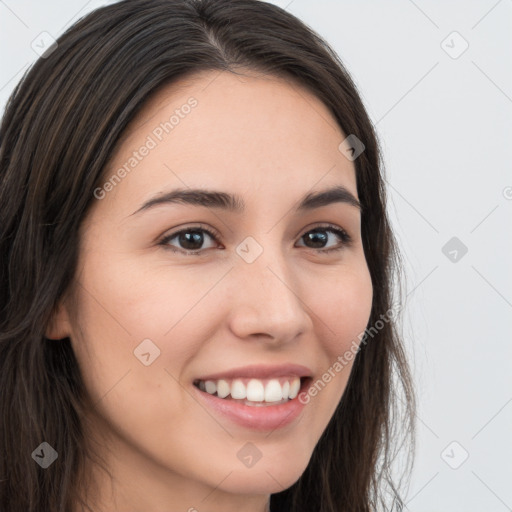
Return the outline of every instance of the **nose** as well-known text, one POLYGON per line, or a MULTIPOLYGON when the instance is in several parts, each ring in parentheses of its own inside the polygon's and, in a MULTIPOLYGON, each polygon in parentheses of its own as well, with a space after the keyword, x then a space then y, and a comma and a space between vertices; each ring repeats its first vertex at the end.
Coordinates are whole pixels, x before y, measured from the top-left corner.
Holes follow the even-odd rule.
POLYGON ((312 324, 311 316, 304 299, 301 295, 300 283, 286 259, 277 249, 272 251, 267 248, 254 262, 248 263, 241 258, 236 261, 231 277, 229 324, 233 334, 242 339, 261 339, 276 344, 290 343, 308 330, 312 324))

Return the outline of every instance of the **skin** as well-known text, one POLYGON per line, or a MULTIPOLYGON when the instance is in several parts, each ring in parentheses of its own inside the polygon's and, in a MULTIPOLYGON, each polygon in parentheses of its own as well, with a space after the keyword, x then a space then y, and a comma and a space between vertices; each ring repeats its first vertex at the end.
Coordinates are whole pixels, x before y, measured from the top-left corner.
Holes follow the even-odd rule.
POLYGON ((279 364, 291 362, 307 366, 317 380, 367 327, 371 309, 372 285, 361 241, 359 209, 341 201, 300 214, 293 210, 305 194, 342 184, 357 198, 355 166, 337 148, 345 136, 326 107, 308 91, 283 79, 260 75, 205 72, 158 91, 131 125, 107 171, 108 178, 145 142, 150 132, 193 96, 199 104, 102 199, 97 199, 81 227, 81 247, 73 301, 62 300, 46 335, 54 340, 70 337, 86 387, 97 407, 88 418, 89 436, 106 447, 102 452, 114 477, 113 484, 93 466, 100 487, 96 496, 105 511, 266 512, 270 495, 291 486, 305 470, 313 450, 341 398, 352 367, 351 361, 309 402, 295 422, 269 433, 255 431, 235 424, 199 403, 191 396, 192 381, 199 376, 250 364, 279 364), (247 203, 243 214, 202 206, 166 204, 133 214, 146 200, 175 188, 200 187, 237 194, 247 203), (177 236, 169 244, 184 253, 176 253, 157 243, 166 235, 200 223, 220 232, 217 242, 205 232, 201 255, 187 255, 177 236), (302 236, 327 222, 344 229, 353 239, 348 247, 331 231, 323 247, 343 247, 329 253, 321 253, 302 236), (161 354, 147 367, 132 353, 143 339, 151 339, 161 354), (250 235, 264 250, 250 265, 236 253, 237 246, 250 235), (263 455, 253 467, 247 468, 237 457, 238 450, 250 440, 263 455))

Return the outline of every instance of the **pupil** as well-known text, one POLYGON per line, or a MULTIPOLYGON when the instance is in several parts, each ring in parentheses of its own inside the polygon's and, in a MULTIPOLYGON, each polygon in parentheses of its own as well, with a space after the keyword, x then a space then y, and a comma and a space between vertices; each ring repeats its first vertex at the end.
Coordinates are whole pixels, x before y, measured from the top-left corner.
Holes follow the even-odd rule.
POLYGON ((203 234, 199 231, 192 231, 180 234, 179 239, 180 244, 186 249, 193 250, 200 249, 203 242, 203 234))
POLYGON ((306 235, 309 240, 313 242, 315 248, 316 247, 323 247, 323 245, 327 242, 327 238, 328 238, 324 232, 318 231, 312 231, 306 235))

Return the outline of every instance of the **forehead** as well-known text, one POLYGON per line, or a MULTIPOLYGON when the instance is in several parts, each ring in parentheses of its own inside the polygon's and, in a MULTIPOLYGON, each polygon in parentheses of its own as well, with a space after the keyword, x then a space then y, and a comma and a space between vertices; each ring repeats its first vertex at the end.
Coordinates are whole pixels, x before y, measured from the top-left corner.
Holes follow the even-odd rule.
POLYGON ((130 198, 143 198, 164 188, 195 186, 236 189, 240 194, 277 189, 292 195, 303 195, 305 189, 312 189, 317 182, 320 187, 342 184, 357 195, 354 165, 337 148, 345 137, 329 110, 317 97, 302 87, 286 79, 253 73, 240 76, 227 72, 208 71, 193 75, 163 87, 149 99, 124 134, 118 151, 107 169, 106 180, 124 166, 128 172, 111 196, 118 196, 125 190, 130 198))

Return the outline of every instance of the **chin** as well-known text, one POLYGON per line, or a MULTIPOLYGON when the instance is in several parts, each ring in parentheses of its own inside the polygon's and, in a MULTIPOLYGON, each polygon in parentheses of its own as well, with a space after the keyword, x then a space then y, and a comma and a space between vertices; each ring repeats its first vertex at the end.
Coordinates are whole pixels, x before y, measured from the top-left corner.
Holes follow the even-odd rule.
POLYGON ((224 489, 229 492, 244 494, 273 494, 281 492, 290 487, 297 481, 306 469, 310 459, 304 461, 302 460, 284 459, 278 463, 268 464, 258 464, 246 470, 239 470, 235 471, 226 479, 224 489))

